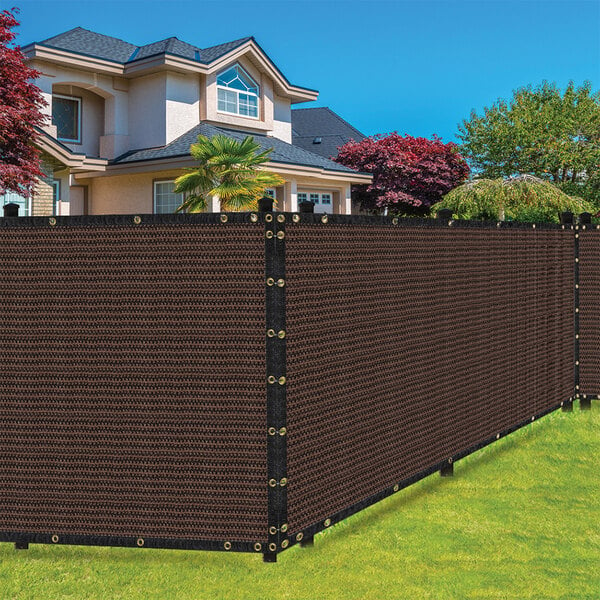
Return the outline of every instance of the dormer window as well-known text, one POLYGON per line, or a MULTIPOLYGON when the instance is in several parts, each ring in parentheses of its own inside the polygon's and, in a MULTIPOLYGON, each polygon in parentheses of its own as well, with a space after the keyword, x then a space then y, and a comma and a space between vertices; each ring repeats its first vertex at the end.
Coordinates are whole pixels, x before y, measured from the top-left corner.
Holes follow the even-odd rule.
POLYGON ((218 105, 218 111, 247 117, 258 118, 258 108, 259 86, 240 65, 236 64, 230 68, 220 73, 217 77, 218 105))

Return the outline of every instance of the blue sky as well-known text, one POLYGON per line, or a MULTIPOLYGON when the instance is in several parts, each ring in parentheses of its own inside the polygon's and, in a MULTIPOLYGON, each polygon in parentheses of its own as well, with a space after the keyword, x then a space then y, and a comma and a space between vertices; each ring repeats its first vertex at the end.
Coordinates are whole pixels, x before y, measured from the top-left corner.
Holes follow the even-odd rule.
POLYGON ((39 41, 78 26, 109 35, 140 45, 173 36, 203 48, 252 34, 292 83, 320 90, 318 102, 299 106, 329 106, 366 134, 394 131, 428 137, 438 133, 446 142, 454 139, 458 123, 474 109, 480 111, 499 97, 509 97, 514 88, 548 79, 564 87, 571 78, 578 84, 589 79, 596 90, 600 84, 600 0, 544 1, 515 0, 511 1, 408 1, 352 0, 324 1, 286 0, 272 1, 140 0, 11 0, 2 2, 1 7, 18 6, 20 10, 19 44, 39 41))

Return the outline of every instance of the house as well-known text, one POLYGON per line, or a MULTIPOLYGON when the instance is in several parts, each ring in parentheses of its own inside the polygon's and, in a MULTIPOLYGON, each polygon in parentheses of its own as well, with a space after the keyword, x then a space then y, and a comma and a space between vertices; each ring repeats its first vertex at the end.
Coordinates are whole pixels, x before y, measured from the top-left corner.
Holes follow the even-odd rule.
MULTIPOLYGON (((37 141, 42 153, 44 178, 40 181, 32 202, 8 194, 3 202, 18 201, 23 215, 141 214, 173 212, 183 198, 174 192, 174 179, 194 163, 188 150, 199 134, 210 136, 220 133, 242 140, 249 133, 264 148, 274 148, 266 168, 284 177, 285 185, 265 192, 277 199, 277 210, 297 211, 299 198, 315 201, 315 211, 351 213, 351 184, 369 182, 370 175, 354 171, 292 141, 292 105, 317 99, 318 91, 290 83, 252 36, 208 48, 199 48, 173 37, 142 46, 80 28, 22 47, 30 66, 42 73, 36 81, 46 99, 48 120, 37 141)), ((214 197, 209 210, 220 211, 219 200, 214 197)))
POLYGON ((351 140, 360 141, 367 137, 328 107, 319 107, 317 108, 301 108, 292 110, 292 144, 326 158, 332 158, 337 156, 339 148, 351 140))

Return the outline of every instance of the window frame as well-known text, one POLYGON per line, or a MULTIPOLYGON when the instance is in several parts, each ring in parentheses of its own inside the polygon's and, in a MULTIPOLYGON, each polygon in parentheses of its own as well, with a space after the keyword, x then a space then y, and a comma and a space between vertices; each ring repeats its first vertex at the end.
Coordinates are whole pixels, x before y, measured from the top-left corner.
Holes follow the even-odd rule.
POLYGON ((217 113, 220 114, 231 115, 247 119, 260 120, 260 109, 261 87, 240 63, 234 63, 216 74, 216 80, 217 95, 216 93, 217 113), (257 94, 248 91, 244 92, 240 90, 222 85, 218 83, 219 76, 234 67, 238 67, 255 85, 258 90, 257 94), (222 89, 236 94, 236 103, 237 113, 219 109, 219 90, 222 89), (257 112, 256 116, 250 115, 244 115, 239 112, 239 94, 256 97, 257 101, 256 112, 257 112))
MULTIPOLYGON (((82 144, 82 98, 78 96, 73 96, 64 94, 56 93, 52 93, 52 101, 54 104, 54 98, 69 100, 74 100, 77 104, 77 128, 78 138, 76 139, 67 138, 59 137, 58 130, 57 126, 57 139, 58 141, 76 144, 82 144)), ((54 125, 54 120, 52 120, 52 124, 54 125)))
MULTIPOLYGON (((156 192, 157 188, 157 184, 171 183, 175 184, 175 179, 154 179, 153 182, 153 199, 152 197, 153 214, 175 214, 175 212, 167 212, 169 213, 161 212, 157 212, 157 194, 156 192)), ((182 204, 184 199, 183 197, 183 193, 179 193, 181 196, 181 202, 182 204)))
POLYGON ((53 215, 58 216, 60 212, 59 208, 61 200, 61 183, 60 179, 54 179, 51 184, 53 189, 53 215))

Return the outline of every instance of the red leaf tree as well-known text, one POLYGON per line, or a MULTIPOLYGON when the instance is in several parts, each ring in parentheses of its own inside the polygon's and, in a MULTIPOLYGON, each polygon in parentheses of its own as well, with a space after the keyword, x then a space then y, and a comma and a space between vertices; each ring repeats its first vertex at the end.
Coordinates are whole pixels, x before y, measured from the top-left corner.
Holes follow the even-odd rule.
POLYGON ((394 132, 388 135, 376 135, 357 142, 351 141, 340 148, 337 161, 346 166, 373 174, 373 181, 371 185, 353 186, 353 199, 359 203, 363 209, 374 210, 387 207, 391 213, 425 215, 431 205, 441 200, 443 195, 467 179, 470 170, 466 162, 458 152, 457 146, 452 143, 444 143, 435 135, 432 140, 420 137, 402 136, 394 132))
POLYGON ((11 11, 6 10, 0 11, 0 194, 8 190, 16 192, 27 197, 31 196, 38 176, 42 175, 39 164, 39 151, 31 144, 36 138, 35 127, 44 124, 45 117, 40 110, 46 104, 40 90, 30 81, 40 74, 26 65, 20 47, 11 45, 17 35, 11 30, 19 24, 15 16, 16 8, 11 11))

